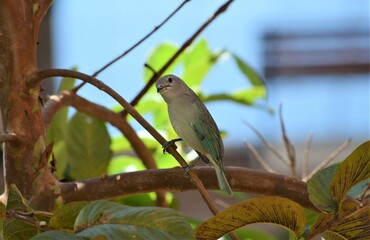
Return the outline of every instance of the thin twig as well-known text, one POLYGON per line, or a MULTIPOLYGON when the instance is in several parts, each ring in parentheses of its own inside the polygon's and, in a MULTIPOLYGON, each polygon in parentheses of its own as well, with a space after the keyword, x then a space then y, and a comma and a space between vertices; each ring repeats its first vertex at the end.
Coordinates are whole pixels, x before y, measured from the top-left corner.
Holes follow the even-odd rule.
POLYGON ((255 158, 261 165, 265 170, 269 172, 276 173, 276 171, 271 168, 268 164, 260 155, 256 149, 250 144, 248 142, 244 142, 244 143, 246 147, 252 154, 255 158))
POLYGON ((144 37, 128 49, 123 53, 114 59, 97 71, 91 76, 95 77, 99 75, 99 74, 111 65, 126 55, 138 46, 148 38, 159 29, 171 18, 188 2, 191 0, 184 0, 172 13, 150 32, 144 37))
POLYGON ((351 139, 348 139, 341 145, 336 149, 325 159, 313 170, 305 177, 304 177, 302 181, 306 181, 310 179, 313 175, 324 168, 333 160, 349 145, 351 141, 351 139))
POLYGON ((302 170, 302 179, 306 177, 308 173, 308 167, 309 157, 309 153, 310 151, 313 138, 313 133, 309 134, 308 138, 304 147, 303 153, 302 170))
MULTIPOLYGON (((125 56, 147 39, 159 29, 171 18, 188 2, 191 0, 185 0, 168 16, 158 25, 154 27, 154 29, 137 42, 129 48, 124 52, 99 69, 91 76, 96 77, 100 74, 100 73, 119 60, 125 56)), ((86 83, 84 82, 72 89, 75 93, 76 92, 86 83)))
POLYGON ((287 135, 286 131, 285 126, 282 115, 282 104, 280 104, 279 111, 279 115, 281 130, 284 144, 289 162, 288 166, 289 166, 292 172, 293 177, 297 177, 296 166, 296 161, 295 150, 293 145, 290 141, 287 135))
POLYGON ((288 166, 290 166, 290 161, 283 156, 282 156, 275 146, 271 143, 255 128, 249 123, 245 121, 242 122, 245 123, 260 139, 269 150, 280 160, 285 164, 288 166))
POLYGON ((145 63, 144 66, 145 67, 149 69, 153 74, 153 75, 157 74, 153 67, 152 67, 147 63, 145 63))
POLYGON ((10 210, 6 212, 6 217, 8 218, 12 218, 17 219, 38 229, 44 231, 49 231, 52 230, 48 227, 42 224, 42 221, 40 221, 36 218, 35 218, 33 213, 23 213, 19 211, 11 210, 10 210))
POLYGON ((14 133, 5 133, 1 135, 0 136, 0 143, 7 142, 15 141, 18 140, 17 135, 14 133))
MULTIPOLYGON (((78 79, 87 82, 96 87, 102 91, 106 93, 118 102, 130 115, 152 135, 162 146, 167 142, 165 138, 143 118, 126 100, 115 91, 111 88, 102 82, 95 78, 80 72, 63 69, 47 69, 35 73, 32 77, 27 83, 29 87, 33 87, 37 85, 44 79, 51 77, 70 77, 78 79)), ((214 204, 209 196, 208 192, 205 189, 203 184, 190 168, 189 175, 199 191, 202 195, 203 199, 205 199, 206 203, 212 212, 218 212, 217 208, 214 208, 214 204)), ((179 163, 183 168, 189 165, 176 150, 173 146, 170 145, 167 150, 179 163)))
MULTIPOLYGON (((222 13, 226 11, 229 6, 233 1, 234 0, 229 0, 220 7, 206 22, 202 24, 198 30, 185 42, 169 60, 164 64, 160 70, 156 71, 156 75, 155 73, 144 87, 131 102, 132 107, 137 105, 137 104, 146 93, 149 89, 157 80, 167 69, 180 55, 195 39, 208 25, 212 22, 222 13)), ((124 115, 125 115, 123 111, 122 113, 124 115)))

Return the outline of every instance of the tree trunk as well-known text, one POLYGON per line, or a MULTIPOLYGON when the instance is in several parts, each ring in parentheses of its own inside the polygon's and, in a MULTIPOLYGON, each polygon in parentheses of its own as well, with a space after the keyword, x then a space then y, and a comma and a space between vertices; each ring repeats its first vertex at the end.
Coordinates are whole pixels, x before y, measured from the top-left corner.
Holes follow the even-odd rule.
POLYGON ((5 194, 10 184, 15 184, 26 199, 31 199, 41 189, 45 189, 45 184, 54 182, 52 177, 49 173, 46 165, 48 160, 43 158, 43 153, 45 150, 45 132, 41 115, 41 102, 39 101, 40 87, 39 85, 33 88, 27 87, 27 82, 35 71, 37 71, 37 61, 36 57, 38 33, 40 23, 42 18, 49 6, 49 1, 9 0, 0 0, 0 7, 0 94, 1 114, 3 121, 4 134, 13 133, 16 135, 16 140, 4 142, 3 151, 5 187, 5 194))

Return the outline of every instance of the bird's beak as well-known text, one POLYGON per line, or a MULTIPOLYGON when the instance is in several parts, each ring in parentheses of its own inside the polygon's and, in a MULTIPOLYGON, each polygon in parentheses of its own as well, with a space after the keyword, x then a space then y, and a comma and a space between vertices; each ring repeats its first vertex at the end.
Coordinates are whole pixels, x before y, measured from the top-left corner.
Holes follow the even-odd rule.
POLYGON ((158 84, 160 85, 157 85, 157 91, 158 93, 162 93, 164 91, 161 91, 166 89, 166 86, 162 84, 158 84))
POLYGON ((163 84, 162 86, 161 84, 157 86, 157 91, 158 93, 162 90, 160 89, 163 89, 163 84))

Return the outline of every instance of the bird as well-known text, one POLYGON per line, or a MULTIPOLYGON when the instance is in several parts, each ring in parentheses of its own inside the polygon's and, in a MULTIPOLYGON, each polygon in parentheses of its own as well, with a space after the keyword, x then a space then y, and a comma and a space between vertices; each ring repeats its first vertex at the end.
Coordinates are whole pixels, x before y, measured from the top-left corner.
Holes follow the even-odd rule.
MULTIPOLYGON (((220 132, 213 118, 202 101, 199 98, 192 89, 188 87, 182 79, 172 74, 169 74, 161 77, 156 83, 157 92, 160 93, 167 105, 169 117, 172 127, 182 140, 183 140, 192 148, 196 151, 200 158, 206 163, 211 162, 215 169, 220 189, 232 195, 233 193, 225 175, 223 163, 224 146, 220 134, 220 132)), ((181 139, 176 139, 172 141, 177 141, 181 139)))

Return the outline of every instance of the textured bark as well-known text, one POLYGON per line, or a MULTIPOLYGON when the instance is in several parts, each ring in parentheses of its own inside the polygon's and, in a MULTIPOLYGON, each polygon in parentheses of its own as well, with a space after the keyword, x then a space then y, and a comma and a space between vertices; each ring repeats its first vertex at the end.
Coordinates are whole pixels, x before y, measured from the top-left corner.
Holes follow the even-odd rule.
MULTIPOLYGON (((60 200, 64 203, 76 201, 90 201, 105 198, 113 198, 118 196, 149 192, 159 190, 177 192, 195 190, 195 186, 192 183, 189 176, 184 174, 184 169, 178 168, 154 170, 149 170, 126 173, 109 176, 106 178, 100 178, 89 179, 77 182, 64 183, 60 183, 60 192, 60 200)), ((294 201, 307 208, 317 211, 308 197, 307 184, 295 178, 256 170, 238 167, 226 167, 225 171, 229 181, 230 185, 234 191, 254 193, 264 195, 285 197, 294 201)), ((213 167, 196 167, 191 170, 197 174, 207 189, 219 189, 215 172, 213 167)))
POLYGON ((37 70, 37 65, 36 56, 39 25, 42 18, 49 6, 50 1, 6 0, 1 0, 0 5, 0 93, 1 114, 3 121, 3 128, 5 133, 14 133, 17 140, 4 142, 4 159, 5 193, 9 184, 14 183, 26 198, 32 197, 40 187, 40 184, 44 184, 48 182, 46 179, 52 180, 45 167, 46 162, 41 159, 42 154, 45 148, 45 143, 43 122, 41 116, 41 105, 39 101, 40 85, 29 88, 26 84, 27 79, 37 70))

